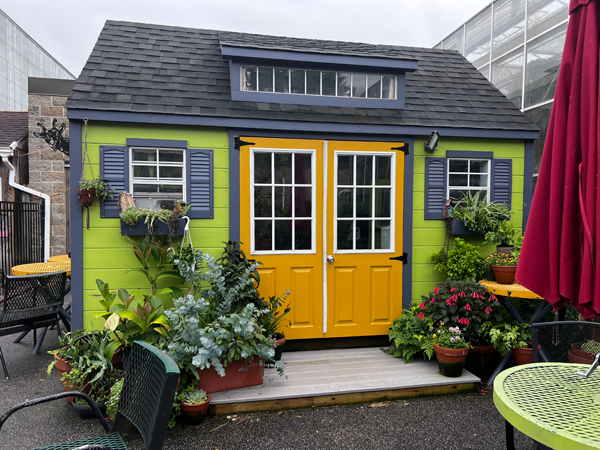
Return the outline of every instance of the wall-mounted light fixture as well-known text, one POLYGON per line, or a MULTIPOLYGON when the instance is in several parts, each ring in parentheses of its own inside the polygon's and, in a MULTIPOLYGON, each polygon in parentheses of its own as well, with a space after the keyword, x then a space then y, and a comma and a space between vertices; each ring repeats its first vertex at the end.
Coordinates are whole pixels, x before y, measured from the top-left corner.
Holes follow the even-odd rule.
POLYGON ((438 147, 438 143, 440 135, 437 131, 433 131, 424 145, 425 150, 431 152, 432 152, 436 151, 438 147))

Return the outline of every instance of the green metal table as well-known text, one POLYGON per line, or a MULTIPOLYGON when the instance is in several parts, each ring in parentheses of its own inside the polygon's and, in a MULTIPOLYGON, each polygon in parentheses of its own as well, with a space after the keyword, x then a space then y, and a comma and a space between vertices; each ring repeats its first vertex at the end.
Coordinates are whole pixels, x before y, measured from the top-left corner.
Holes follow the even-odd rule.
POLYGON ((513 367, 503 371, 495 378, 493 393, 495 406, 507 422, 507 449, 513 443, 512 429, 511 425, 538 442, 554 449, 600 449, 600 369, 596 370, 587 378, 576 373, 578 371, 586 372, 590 365, 562 363, 536 363, 513 367))

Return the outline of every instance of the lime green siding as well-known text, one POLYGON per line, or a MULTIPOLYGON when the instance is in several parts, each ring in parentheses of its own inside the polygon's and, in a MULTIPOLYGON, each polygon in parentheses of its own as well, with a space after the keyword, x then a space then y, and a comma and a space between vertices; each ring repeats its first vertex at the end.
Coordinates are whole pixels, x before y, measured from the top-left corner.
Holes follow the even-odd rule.
MULTIPOLYGON (((444 157, 447 150, 468 151, 490 151, 494 153, 494 158, 512 159, 513 180, 512 185, 512 205, 513 211, 512 220, 516 227, 521 227, 523 218, 523 191, 525 142, 517 140, 449 138, 444 137, 439 140, 438 149, 435 153, 429 153, 424 150, 425 139, 415 139, 414 168, 413 226, 412 235, 413 240, 412 255, 412 300, 420 300, 422 295, 427 295, 443 277, 435 271, 430 260, 430 255, 438 250, 444 245, 446 233, 445 222, 441 220, 424 220, 425 176, 425 158, 429 156, 444 157)), ((465 241, 479 245, 484 241, 481 236, 466 236, 465 241)), ((493 246, 487 245, 481 248, 482 255, 487 255, 495 250, 493 246)))
MULTIPOLYGON (((125 145, 128 138, 187 140, 189 148, 214 149, 214 219, 195 219, 189 222, 193 246, 218 257, 222 251, 221 242, 229 240, 229 212, 228 137, 227 130, 196 127, 166 126, 89 122, 87 127, 88 143, 88 152, 94 175, 99 174, 99 146, 108 144, 117 145, 125 145)), ((85 208, 82 209, 84 227, 83 232, 83 324, 85 328, 102 327, 102 321, 93 317, 93 312, 99 311, 98 292, 95 281, 97 277, 110 284, 111 289, 122 288, 129 290, 146 290, 148 286, 146 279, 140 274, 134 272, 125 273, 127 269, 140 267, 126 238, 121 236, 119 219, 100 218, 100 203, 96 200, 90 210, 90 230, 85 229, 85 208)), ((90 169, 86 164, 86 177, 91 178, 90 169)), ((164 285, 173 285, 178 280, 174 279, 170 284, 167 280, 164 285)), ((83 129, 82 137, 86 136, 83 129)))

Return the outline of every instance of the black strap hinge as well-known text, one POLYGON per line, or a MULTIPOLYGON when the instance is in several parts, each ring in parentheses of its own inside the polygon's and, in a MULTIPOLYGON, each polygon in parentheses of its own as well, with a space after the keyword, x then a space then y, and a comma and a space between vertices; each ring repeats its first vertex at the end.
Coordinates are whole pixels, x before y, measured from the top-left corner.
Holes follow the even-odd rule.
POLYGON ((409 143, 403 143, 405 144, 401 147, 395 147, 390 149, 404 152, 406 156, 410 154, 410 148, 409 143))
POLYGON ((252 142, 248 142, 241 140, 239 136, 235 136, 234 139, 234 149, 239 150, 241 146, 251 145, 255 145, 256 144, 252 142))
POLYGON ((408 256, 406 252, 405 252, 401 255, 403 256, 392 257, 388 258, 391 260, 395 260, 403 262, 403 264, 407 264, 408 262, 408 256))

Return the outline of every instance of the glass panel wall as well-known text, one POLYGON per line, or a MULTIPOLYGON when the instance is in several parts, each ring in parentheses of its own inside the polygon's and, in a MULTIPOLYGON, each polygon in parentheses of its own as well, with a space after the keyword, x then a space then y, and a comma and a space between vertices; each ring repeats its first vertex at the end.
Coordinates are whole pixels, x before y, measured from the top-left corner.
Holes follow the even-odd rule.
POLYGON ((501 92, 519 108, 521 108, 524 58, 524 51, 522 47, 496 60, 492 64, 492 76, 491 81, 501 92))
POLYGON ((461 53, 465 52, 464 51, 464 27, 463 26, 443 41, 443 49, 457 50, 461 53))
POLYGON ((479 67, 489 62, 491 34, 491 16, 492 8, 491 5, 465 24, 466 33, 465 56, 475 67, 479 67))
POLYGON ((499 0, 494 4, 493 51, 494 57, 503 55, 518 46, 523 44, 525 28, 525 0, 499 0))

